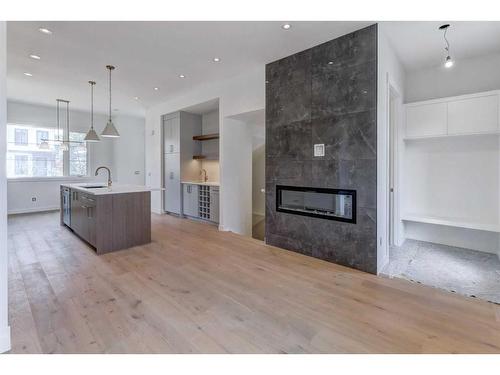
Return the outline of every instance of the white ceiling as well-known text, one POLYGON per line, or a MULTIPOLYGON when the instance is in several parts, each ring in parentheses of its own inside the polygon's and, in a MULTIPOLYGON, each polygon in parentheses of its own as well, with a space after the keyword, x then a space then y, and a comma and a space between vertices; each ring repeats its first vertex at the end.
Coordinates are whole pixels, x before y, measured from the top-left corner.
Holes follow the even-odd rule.
POLYGON ((398 55, 406 70, 410 71, 442 64, 445 56, 443 33, 438 27, 447 23, 451 25, 446 36, 450 43, 450 50, 452 58, 458 63, 460 59, 470 58, 500 52, 500 22, 452 21, 428 21, 402 22, 383 22, 387 36, 398 55))
POLYGON ((372 22, 293 22, 290 30, 281 29, 282 22, 40 22, 16 22, 8 22, 8 98, 14 100, 54 105, 56 97, 71 100, 71 108, 89 110, 90 98, 89 80, 98 81, 95 90, 95 109, 99 112, 107 112, 107 71, 104 65, 111 64, 116 66, 113 76, 113 107, 123 114, 143 115, 146 108, 202 84, 225 79, 369 25, 372 22), (37 29, 42 26, 53 31, 52 35, 41 34, 37 29), (41 60, 37 61, 29 58, 30 53, 41 56, 41 60), (211 60, 215 57, 221 58, 221 62, 215 63, 211 60), (32 77, 24 76, 24 72, 33 73, 32 77), (180 73, 187 76, 183 79, 179 78, 180 73))
MULTIPOLYGON (((53 105, 56 98, 70 99, 72 108, 88 110, 90 97, 88 80, 96 80, 95 107, 97 112, 107 112, 107 71, 104 66, 111 63, 117 67, 113 74, 113 107, 116 114, 144 115, 146 108, 203 84, 223 80, 371 24, 371 22, 292 22, 292 28, 286 31, 281 28, 282 22, 58 22, 14 22, 8 22, 8 97, 14 100, 53 105), (37 29, 42 26, 54 31, 52 35, 41 34, 37 29), (41 60, 37 61, 29 58, 29 54, 41 55, 41 60), (220 57, 222 62, 214 63, 213 57, 220 57), (32 77, 24 76, 24 72, 33 73, 32 77), (180 79, 178 74, 185 74, 186 78, 180 79), (158 92, 152 89, 159 86, 158 92)), ((407 71, 442 64, 444 41, 438 27, 446 21, 426 22, 383 22, 388 37, 407 71)), ((449 39, 454 60, 500 52, 500 22, 450 22, 449 39)))

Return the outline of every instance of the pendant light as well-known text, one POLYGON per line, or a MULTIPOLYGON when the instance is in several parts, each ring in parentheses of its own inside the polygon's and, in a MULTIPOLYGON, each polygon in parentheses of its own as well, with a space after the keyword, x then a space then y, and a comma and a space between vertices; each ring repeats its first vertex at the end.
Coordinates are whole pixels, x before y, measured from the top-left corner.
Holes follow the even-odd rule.
POLYGON ((439 30, 443 30, 444 32, 443 36, 446 44, 445 50, 446 52, 446 56, 445 60, 444 65, 446 68, 450 68, 454 65, 454 61, 452 59, 450 55, 450 45, 448 40, 446 36, 448 28, 450 27, 450 24, 444 24, 439 27, 439 30))
POLYGON ((106 67, 109 71, 109 118, 107 123, 102 133, 101 134, 102 137, 109 137, 116 138, 120 136, 119 132, 117 130, 112 121, 111 114, 111 74, 115 67, 111 65, 107 65, 106 67))
POLYGON ((88 83, 90 84, 91 88, 91 126, 89 130, 84 139, 85 141, 90 142, 99 142, 100 140, 97 134, 94 129, 93 114, 93 95, 94 85, 97 83, 94 81, 89 81, 88 83))

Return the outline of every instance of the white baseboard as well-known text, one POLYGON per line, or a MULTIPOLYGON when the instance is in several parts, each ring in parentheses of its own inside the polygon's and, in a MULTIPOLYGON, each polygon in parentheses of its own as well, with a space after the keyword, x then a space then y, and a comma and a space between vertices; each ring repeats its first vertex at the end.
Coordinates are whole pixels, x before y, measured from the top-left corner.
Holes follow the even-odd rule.
POLYGON ((0 328, 0 353, 8 352, 11 348, 10 325, 6 327, 0 328))
POLYGON ((41 207, 31 208, 12 210, 8 210, 8 215, 12 215, 19 214, 28 213, 43 212, 60 210, 60 206, 51 206, 47 207, 41 207))

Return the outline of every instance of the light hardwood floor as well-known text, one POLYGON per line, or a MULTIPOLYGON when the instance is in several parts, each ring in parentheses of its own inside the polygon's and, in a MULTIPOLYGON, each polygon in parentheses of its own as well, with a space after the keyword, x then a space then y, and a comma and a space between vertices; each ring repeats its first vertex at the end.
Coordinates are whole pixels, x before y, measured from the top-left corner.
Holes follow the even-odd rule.
POLYGON ((382 278, 266 245, 259 241, 230 233, 219 232, 212 226, 166 216, 153 215, 153 244, 99 256, 80 240, 58 224, 58 213, 45 213, 9 217, 9 292, 13 353, 345 353, 500 352, 500 311, 497 305, 410 283, 403 280, 382 278))

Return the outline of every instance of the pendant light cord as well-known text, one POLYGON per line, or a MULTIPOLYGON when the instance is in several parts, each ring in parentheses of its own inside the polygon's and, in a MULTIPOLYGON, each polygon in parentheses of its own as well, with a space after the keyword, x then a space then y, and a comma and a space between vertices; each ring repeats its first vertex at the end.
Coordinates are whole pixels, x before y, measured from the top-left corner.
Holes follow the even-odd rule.
POLYGON ((111 67, 107 68, 109 69, 109 121, 111 121, 111 110, 112 104, 111 99, 112 101, 111 80, 111 73, 112 69, 111 67))
POLYGON ((58 99, 57 102, 57 121, 57 140, 59 143, 60 139, 60 117, 59 113, 60 109, 59 103, 60 103, 58 99))
POLYGON ((444 32, 443 36, 446 43, 446 45, 445 50, 446 50, 448 55, 450 54, 449 49, 450 45, 448 40, 446 36, 448 29, 448 28, 447 26, 444 30, 444 32))
POLYGON ((67 118, 67 125, 66 123, 67 129, 67 142, 69 143, 70 134, 69 133, 69 116, 70 118, 69 111, 69 101, 66 102, 67 118))
POLYGON ((90 80, 91 90, 91 129, 93 129, 93 89, 95 82, 91 81, 90 80))

